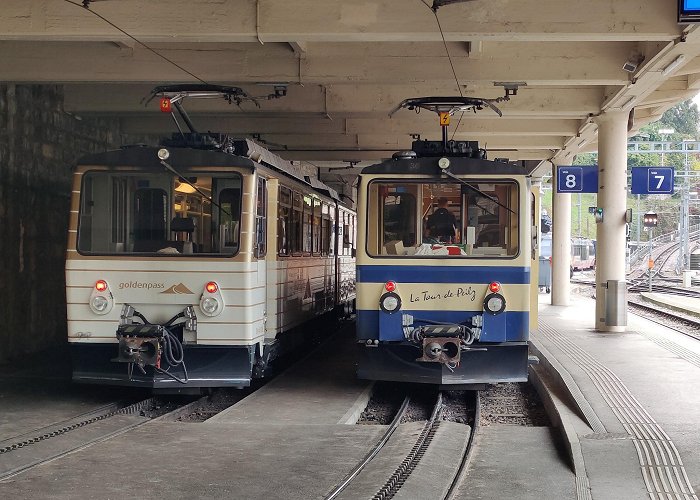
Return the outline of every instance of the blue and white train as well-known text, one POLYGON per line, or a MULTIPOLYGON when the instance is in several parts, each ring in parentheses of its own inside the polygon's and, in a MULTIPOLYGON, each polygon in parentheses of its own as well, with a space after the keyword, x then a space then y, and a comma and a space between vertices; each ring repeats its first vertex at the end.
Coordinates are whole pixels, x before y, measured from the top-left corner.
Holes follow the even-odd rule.
POLYGON ((505 161, 489 161, 476 142, 447 141, 445 133, 442 141, 414 141, 412 150, 398 153, 391 159, 362 170, 359 183, 357 273, 357 334, 360 351, 358 376, 365 379, 423 383, 464 388, 477 388, 490 383, 527 381, 528 375, 528 340, 531 329, 536 327, 537 283, 531 279, 538 266, 537 236, 539 197, 524 166, 505 161), (449 236, 432 234, 428 220, 439 204, 453 215, 454 225, 449 236))

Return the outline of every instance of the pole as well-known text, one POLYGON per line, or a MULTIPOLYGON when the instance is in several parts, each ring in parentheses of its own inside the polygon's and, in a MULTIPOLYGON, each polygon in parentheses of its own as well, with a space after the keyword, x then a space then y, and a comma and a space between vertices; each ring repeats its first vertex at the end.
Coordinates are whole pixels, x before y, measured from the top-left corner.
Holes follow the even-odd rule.
POLYGON ((649 233, 648 231, 649 239, 649 247, 648 270, 649 275, 648 286, 648 291, 652 293, 652 273, 653 267, 652 252, 652 248, 653 242, 652 244, 653 229, 649 227, 649 233))
POLYGON ((637 247, 636 247, 638 252, 639 251, 641 246, 641 222, 642 216, 640 208, 640 196, 641 195, 637 194, 637 247))
POLYGON ((578 235, 582 237, 582 224, 581 220, 582 214, 581 215, 582 203, 582 195, 580 192, 578 195, 578 235))

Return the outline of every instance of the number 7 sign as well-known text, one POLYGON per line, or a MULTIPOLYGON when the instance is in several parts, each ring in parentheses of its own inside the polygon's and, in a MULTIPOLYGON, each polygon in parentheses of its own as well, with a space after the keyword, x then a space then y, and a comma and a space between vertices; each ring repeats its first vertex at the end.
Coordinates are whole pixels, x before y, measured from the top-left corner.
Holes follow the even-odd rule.
POLYGON ((631 190, 632 194, 673 194, 674 190, 674 169, 669 167, 632 167, 632 183, 631 190))

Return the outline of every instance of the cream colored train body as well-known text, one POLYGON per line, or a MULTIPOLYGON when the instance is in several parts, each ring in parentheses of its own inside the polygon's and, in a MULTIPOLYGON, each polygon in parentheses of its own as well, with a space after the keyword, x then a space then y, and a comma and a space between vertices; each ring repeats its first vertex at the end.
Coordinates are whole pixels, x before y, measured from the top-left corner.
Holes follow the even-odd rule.
POLYGON ((270 360, 296 339, 299 325, 330 311, 348 311, 355 299, 354 234, 355 214, 331 188, 303 176, 294 166, 249 141, 236 141, 234 154, 213 150, 171 147, 165 148, 135 147, 89 156, 79 162, 74 177, 66 268, 68 333, 74 364, 73 378, 76 382, 141 386, 153 388, 247 386, 254 377, 263 376, 270 360))

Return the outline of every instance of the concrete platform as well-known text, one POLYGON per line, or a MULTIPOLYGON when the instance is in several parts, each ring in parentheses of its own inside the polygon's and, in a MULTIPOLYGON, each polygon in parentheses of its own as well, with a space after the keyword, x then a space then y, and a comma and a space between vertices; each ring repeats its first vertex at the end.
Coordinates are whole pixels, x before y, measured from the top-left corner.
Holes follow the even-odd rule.
POLYGON ((648 292, 643 292, 640 294, 644 299, 644 300, 670 309, 679 311, 694 316, 700 316, 700 298, 680 296, 660 293, 648 292))
POLYGON ((700 411, 700 342, 630 313, 628 330, 623 333, 599 333, 594 331, 595 300, 573 296, 570 308, 547 305, 548 297, 540 297, 540 332, 533 336, 533 342, 546 350, 579 394, 579 414, 589 425, 575 427, 592 498, 670 498, 697 499, 695 493, 700 491, 700 411))
MULTIPOLYGON (((557 370, 566 390, 556 389, 571 434, 568 448, 553 427, 482 426, 476 450, 458 499, 535 498, 621 499, 666 498, 697 500, 700 472, 700 342, 631 315, 627 333, 604 334, 593 332, 594 300, 575 297, 571 307, 550 307, 548 295, 541 295, 541 331, 533 336, 533 344, 548 355, 537 369, 557 370)), ((0 483, 0 497, 24 499, 46 497, 62 499, 147 497, 164 496, 172 498, 320 499, 351 470, 383 432, 383 426, 351 426, 369 395, 369 386, 354 377, 354 338, 347 333, 331 345, 333 356, 312 356, 240 403, 205 423, 155 422, 55 460, 0 483)), ((448 480, 463 446, 466 426, 451 423, 440 430, 456 437, 453 448, 421 460, 420 473, 400 491, 400 498, 429 498, 448 480)), ((406 423, 397 433, 404 438, 383 451, 379 461, 365 475, 368 481, 361 485, 362 495, 372 493, 372 483, 382 478, 381 461, 390 464, 407 449, 420 426, 406 423)), ((21 407, 13 415, 22 419, 21 407)), ((353 498, 350 490, 342 498, 353 498)))

